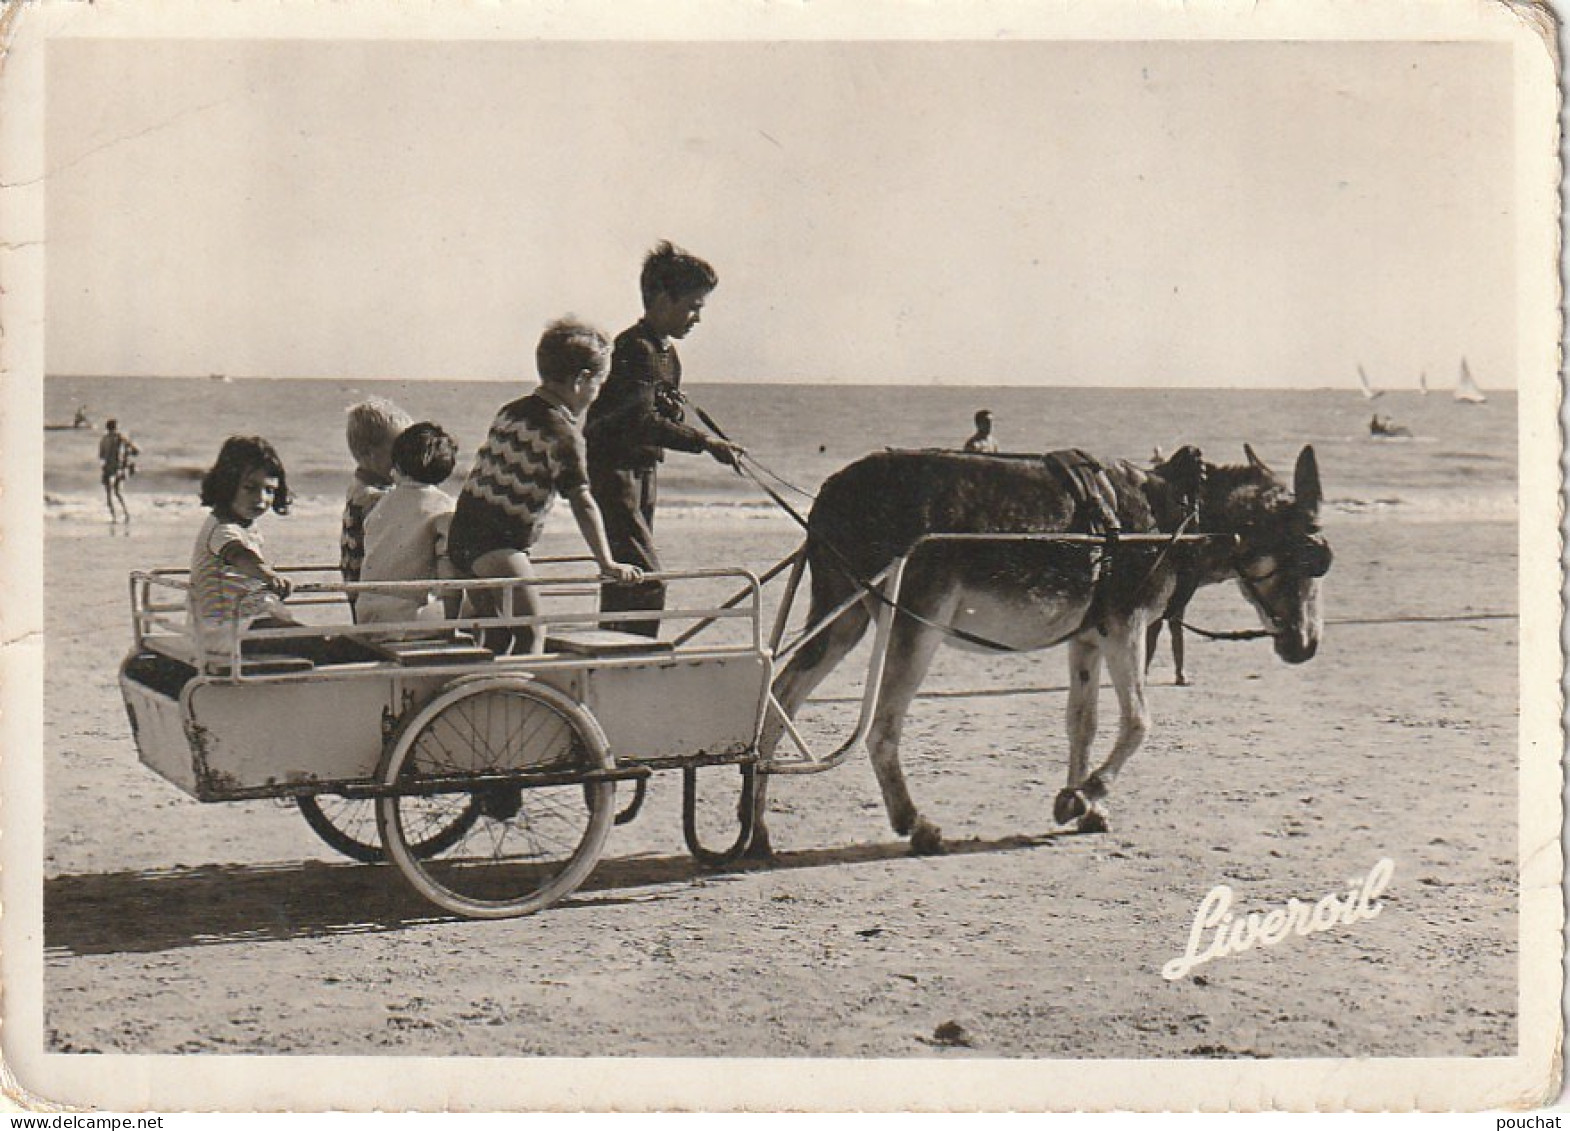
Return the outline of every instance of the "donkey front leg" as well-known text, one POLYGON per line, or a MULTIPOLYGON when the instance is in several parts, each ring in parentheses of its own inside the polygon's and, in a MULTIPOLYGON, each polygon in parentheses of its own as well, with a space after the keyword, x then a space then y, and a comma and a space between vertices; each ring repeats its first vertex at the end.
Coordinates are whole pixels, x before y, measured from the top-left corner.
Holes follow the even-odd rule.
POLYGON ((1080 790, 1090 802, 1090 809, 1079 821, 1077 827, 1081 832, 1106 831, 1108 825, 1103 802, 1122 767, 1140 747, 1148 731, 1150 716, 1145 694, 1142 652, 1144 625, 1136 623, 1108 636, 1104 649, 1108 669, 1120 706, 1119 730, 1115 743, 1105 762, 1081 784, 1080 790))
MULTIPOLYGON (((921 815, 910 796, 899 760, 899 745, 907 710, 927 673, 941 639, 938 631, 901 616, 893 627, 888 648, 887 661, 879 688, 879 697, 867 740, 871 761, 881 788, 890 825, 897 834, 910 836, 911 850, 918 855, 941 854, 944 850, 940 828, 921 815)), ((944 616, 944 612, 922 613, 932 620, 944 616)))
POLYGON ((1073 639, 1069 645, 1070 684, 1067 711, 1069 758, 1067 785, 1055 798, 1054 818, 1060 825, 1087 815, 1100 795, 1089 795, 1084 788, 1089 770, 1090 751, 1097 731, 1097 712, 1102 656, 1099 632, 1073 639))

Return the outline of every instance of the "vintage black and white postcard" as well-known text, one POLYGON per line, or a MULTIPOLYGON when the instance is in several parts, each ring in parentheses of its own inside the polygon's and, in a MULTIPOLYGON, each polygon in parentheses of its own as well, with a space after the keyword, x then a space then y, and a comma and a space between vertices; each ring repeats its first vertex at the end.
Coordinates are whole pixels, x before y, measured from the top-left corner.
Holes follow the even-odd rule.
POLYGON ((0 113, 3 793, 3 1048, 13 1101, 114 1110, 1444 1110, 1543 1106, 1557 1095, 1561 1022, 1558 63, 1554 12, 1528 3, 894 3, 275 3, 7 3, 0 113))

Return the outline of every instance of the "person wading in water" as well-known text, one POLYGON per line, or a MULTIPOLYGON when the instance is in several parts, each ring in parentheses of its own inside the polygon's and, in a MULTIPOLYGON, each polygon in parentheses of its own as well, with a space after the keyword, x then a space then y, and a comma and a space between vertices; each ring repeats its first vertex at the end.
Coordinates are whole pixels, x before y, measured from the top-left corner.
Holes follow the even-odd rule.
POLYGON ((98 455, 101 463, 101 478, 112 523, 119 521, 115 508, 116 500, 127 524, 131 518, 122 491, 124 481, 136 471, 134 459, 139 453, 139 449, 129 437, 118 429, 117 420, 111 419, 106 422, 106 432, 100 442, 98 455))

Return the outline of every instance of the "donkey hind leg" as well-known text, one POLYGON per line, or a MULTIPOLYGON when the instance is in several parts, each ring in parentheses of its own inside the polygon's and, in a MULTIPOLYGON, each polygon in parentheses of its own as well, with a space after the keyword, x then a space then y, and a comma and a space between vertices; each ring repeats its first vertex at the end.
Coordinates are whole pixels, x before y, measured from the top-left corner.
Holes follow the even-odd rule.
MULTIPOLYGON (((803 646, 791 659, 773 683, 773 695, 787 716, 794 719, 798 710, 815 689, 860 641, 871 619, 866 602, 847 607, 817 638, 803 646)), ((754 831, 744 854, 748 859, 772 859, 772 849, 766 822, 768 773, 756 775, 753 802, 754 831)), ((772 708, 767 712, 759 743, 759 753, 766 758, 774 752, 784 735, 784 725, 772 708)))
POLYGON ((1090 803, 1089 811, 1080 818, 1076 828, 1083 832, 1107 831, 1108 825, 1104 800, 1122 767, 1140 747, 1149 728, 1150 718, 1145 692, 1140 649, 1142 626, 1137 625, 1108 637, 1105 647, 1108 670, 1119 701, 1120 715, 1118 736, 1105 762, 1080 784, 1079 791, 1090 803))
MULTIPOLYGON (((888 656, 879 689, 878 706, 869 729, 867 744, 892 828, 899 835, 909 835, 912 851, 918 855, 932 855, 944 852, 941 829, 920 813, 910 796, 899 759, 899 745, 908 708, 925 677, 942 638, 937 630, 900 616, 893 626, 889 641, 888 656)), ((957 594, 940 609, 923 610, 924 617, 946 624, 958 600, 957 594)))
POLYGON ((1069 692, 1067 708, 1067 725, 1069 744, 1069 759, 1066 787, 1055 797, 1054 818, 1060 825, 1087 816, 1096 799, 1087 795, 1082 788, 1089 774, 1089 755, 1098 728, 1098 703, 1102 662, 1101 638, 1098 633, 1074 638, 1069 644, 1069 692))

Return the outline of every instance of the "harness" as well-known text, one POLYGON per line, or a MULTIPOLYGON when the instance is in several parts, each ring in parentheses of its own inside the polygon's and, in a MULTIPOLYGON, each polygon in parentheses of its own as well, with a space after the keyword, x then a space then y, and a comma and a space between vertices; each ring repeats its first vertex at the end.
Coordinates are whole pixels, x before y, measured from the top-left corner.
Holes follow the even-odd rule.
POLYGON ((1042 464, 1063 489, 1074 504, 1068 531, 1102 535, 1106 540, 1093 557, 1090 568, 1091 600, 1079 629, 1092 624, 1101 635, 1106 636, 1105 584, 1110 581, 1121 527, 1116 511, 1117 495, 1104 465, 1079 448, 1047 453, 1041 457, 1042 464))
POLYGON ((1105 534, 1114 539, 1122 530, 1116 511, 1117 495, 1103 464, 1079 448, 1049 453, 1039 458, 1042 464, 1064 489, 1075 504, 1069 531, 1105 534))
POLYGON ((1258 575, 1248 572, 1242 544, 1234 555, 1233 566, 1242 586, 1260 610, 1268 617, 1273 631, 1263 635, 1277 635, 1283 630, 1279 619, 1267 603, 1259 586, 1277 574, 1290 562, 1294 573, 1306 578, 1322 577, 1329 570, 1334 554, 1314 522, 1298 535, 1290 536, 1262 549, 1255 548, 1249 557, 1256 559, 1270 557, 1274 564, 1268 572, 1258 575))
MULTIPOLYGON (((1062 643, 1092 626, 1105 637, 1106 596, 1122 526, 1116 512, 1117 494, 1105 466, 1082 450, 1074 449, 1037 456, 1002 456, 1042 463, 1074 504, 1067 529, 1041 533, 1080 533, 1104 538, 1091 563, 1091 598, 1080 624, 1052 644, 1062 643)), ((817 546, 825 551, 844 575, 874 601, 946 636, 997 652, 1016 652, 1017 648, 959 628, 934 621, 889 598, 880 588, 859 575, 838 547, 811 532, 807 520, 779 494, 755 476, 750 476, 761 490, 797 522, 817 546)), ((1185 516, 1170 533, 1140 585, 1159 569, 1171 548, 1198 518, 1198 491, 1184 492, 1185 516)), ((704 422, 718 433, 711 421, 704 422)))
MULTIPOLYGON (((1068 533, 1098 534, 1107 539, 1092 563, 1091 601, 1079 626, 1053 644, 1060 644, 1093 624, 1101 634, 1106 636, 1104 594, 1121 526, 1116 510, 1117 494, 1104 465, 1080 449, 1070 449, 1040 456, 990 455, 990 459, 1027 459, 1044 465, 1075 502, 1068 533)), ((890 599, 879 587, 861 576, 838 546, 812 534, 808 520, 797 508, 740 462, 736 471, 745 475, 808 534, 809 538, 832 558, 841 572, 871 600, 946 636, 997 652, 1010 653, 1020 651, 1014 646, 932 620, 890 599)), ((1199 473, 1193 486, 1182 492, 1186 514, 1163 544, 1145 579, 1159 568, 1171 548, 1199 517, 1199 473)), ((725 432, 699 404, 688 402, 704 425, 721 438, 729 440, 725 432)), ((1202 467, 1194 450, 1196 469, 1202 467)))
POLYGON ((1333 553, 1317 522, 1311 519, 1298 531, 1283 534, 1263 545, 1251 545, 1246 536, 1240 537, 1229 559, 1230 568, 1245 592, 1269 624, 1270 628, 1227 632, 1212 631, 1193 625, 1182 619, 1189 599, 1197 587, 1180 578, 1179 588, 1173 595, 1164 618, 1184 629, 1208 639, 1224 641, 1248 640, 1281 635, 1285 627, 1264 594, 1261 585, 1286 569, 1304 579, 1323 577, 1333 562, 1333 553), (1250 564, 1265 558, 1272 559, 1272 567, 1264 573, 1251 573, 1250 564))

